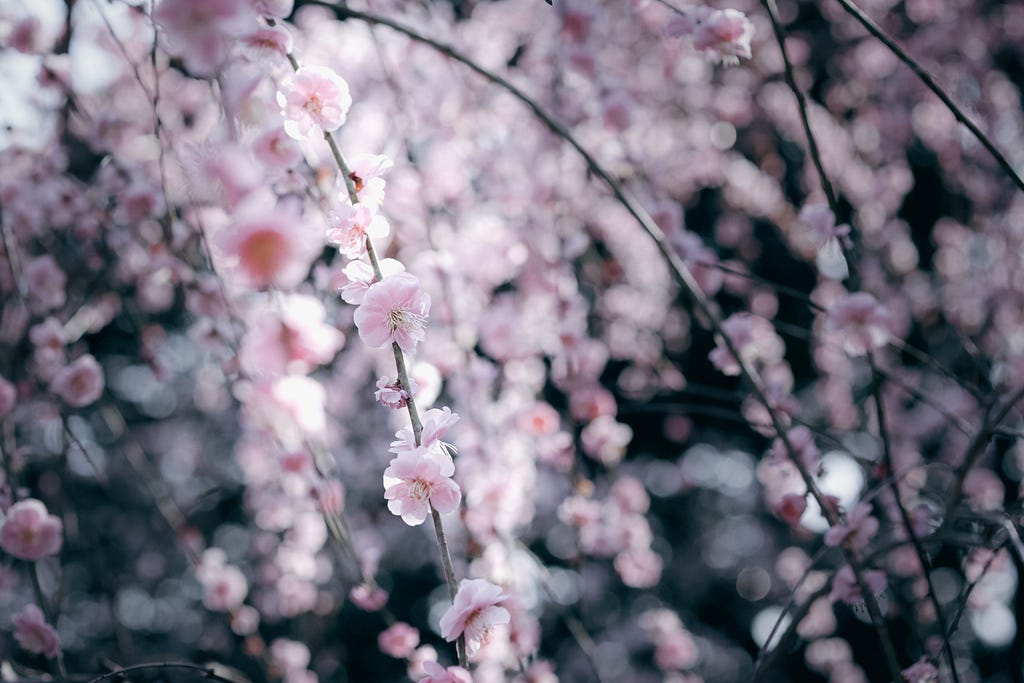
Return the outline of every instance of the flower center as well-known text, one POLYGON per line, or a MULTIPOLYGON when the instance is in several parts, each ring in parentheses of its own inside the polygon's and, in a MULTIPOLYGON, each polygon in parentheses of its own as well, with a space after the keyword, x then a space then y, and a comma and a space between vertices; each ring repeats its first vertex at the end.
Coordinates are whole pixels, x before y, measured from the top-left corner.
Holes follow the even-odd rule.
POLYGON ((422 329, 426 322, 426 317, 422 315, 409 310, 401 309, 392 309, 389 314, 389 326, 392 332, 401 331, 412 331, 422 329))
POLYGON ((409 493, 412 498, 419 501, 424 501, 430 498, 431 488, 429 484, 422 480, 415 480, 409 488, 409 493))

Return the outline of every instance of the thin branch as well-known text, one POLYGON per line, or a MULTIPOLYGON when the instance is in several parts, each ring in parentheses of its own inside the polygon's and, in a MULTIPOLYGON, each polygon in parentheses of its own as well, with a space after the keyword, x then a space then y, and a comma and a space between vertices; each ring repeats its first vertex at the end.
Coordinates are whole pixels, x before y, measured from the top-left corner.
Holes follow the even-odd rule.
POLYGON ((873 36, 877 39, 904 63, 908 66, 911 70, 932 93, 936 95, 960 123, 965 126, 991 155, 1006 174, 1020 190, 1024 192, 1024 180, 1009 162, 990 140, 937 83, 930 73, 897 44, 892 38, 855 4, 849 0, 837 0, 844 10, 854 18, 873 36))

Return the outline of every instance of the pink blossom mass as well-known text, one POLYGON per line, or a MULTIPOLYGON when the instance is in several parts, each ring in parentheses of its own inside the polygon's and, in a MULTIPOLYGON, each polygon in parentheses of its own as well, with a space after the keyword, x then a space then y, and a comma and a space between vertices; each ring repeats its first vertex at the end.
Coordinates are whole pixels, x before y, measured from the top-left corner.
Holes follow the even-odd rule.
POLYGON ((1024 460, 1024 2, 746 0, 0 0, 0 614, 0 679, 54 681, 231 679, 256 682, 557 683, 817 683, 1018 681, 1024 668, 1020 535, 1024 460))

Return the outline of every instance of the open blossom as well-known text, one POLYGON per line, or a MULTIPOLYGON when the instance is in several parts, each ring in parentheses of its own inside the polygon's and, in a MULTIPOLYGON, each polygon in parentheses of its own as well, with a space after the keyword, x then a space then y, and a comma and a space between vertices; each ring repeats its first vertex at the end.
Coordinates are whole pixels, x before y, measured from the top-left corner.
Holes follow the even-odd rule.
MULTIPOLYGON (((722 322, 722 331, 729 339, 746 365, 759 362, 770 364, 782 360, 785 351, 784 344, 769 321, 746 313, 738 313, 730 316, 722 322)), ((727 375, 739 375, 741 371, 740 366, 722 339, 716 336, 716 348, 709 353, 709 358, 714 366, 727 375)))
POLYGON ((865 292, 858 292, 842 297, 833 303, 828 312, 825 325, 828 331, 838 332, 842 334, 842 346, 845 352, 852 356, 864 355, 872 350, 886 345, 893 337, 891 313, 871 295, 865 292))
POLYGON ((29 260, 24 264, 22 275, 27 292, 29 302, 34 310, 43 312, 58 308, 64 305, 66 298, 66 276, 52 256, 47 254, 29 260))
POLYGON ((467 651, 470 655, 475 654, 481 645, 488 641, 494 626, 510 623, 510 612, 498 604, 509 597, 501 587, 481 579, 464 579, 460 581, 459 588, 452 605, 441 618, 440 623, 442 635, 447 641, 454 641, 461 635, 465 636, 467 651))
POLYGON ((362 303, 355 312, 354 320, 362 340, 371 348, 380 348, 395 341, 406 353, 414 353, 419 342, 425 338, 425 328, 431 300, 429 295, 423 291, 417 278, 405 271, 384 278, 369 287, 362 303))
POLYGON ((286 134, 280 125, 273 125, 259 133, 252 141, 251 146, 253 154, 257 160, 268 168, 280 170, 292 168, 302 160, 302 151, 297 142, 286 134))
MULTIPOLYGON (((374 273, 370 264, 361 260, 353 260, 348 263, 341 273, 332 279, 332 284, 340 291, 341 297, 345 302, 355 305, 361 304, 365 296, 366 291, 375 281, 374 273)), ((384 278, 396 273, 402 272, 406 269, 400 261, 390 258, 380 259, 378 265, 384 278)))
POLYGON ((169 53, 180 57, 188 70, 199 76, 210 76, 226 61, 236 37, 256 28, 256 22, 249 3, 244 0, 162 0, 153 11, 153 21, 163 31, 169 53))
POLYGON ((443 441, 448 431, 460 418, 459 414, 452 412, 450 408, 444 407, 440 409, 433 408, 425 412, 421 417, 422 431, 420 435, 419 445, 417 445, 415 434, 410 427, 406 427, 396 432, 396 439, 391 444, 390 451, 396 455, 407 452, 421 452, 428 451, 440 454, 446 454, 455 448, 443 441))
POLYGON ((375 393, 376 400, 386 407, 394 409, 398 409, 406 407, 411 396, 416 390, 415 382, 410 379, 412 385, 408 391, 404 388, 398 380, 393 381, 386 377, 381 377, 376 384, 377 389, 375 393))
POLYGON ((812 474, 817 472, 820 467, 820 452, 814 440, 814 434, 805 426, 799 425, 790 429, 786 433, 786 440, 777 437, 773 442, 770 454, 771 461, 779 463, 789 461, 790 457, 787 441, 802 465, 812 474))
POLYGON ((60 644, 58 635, 55 629, 47 623, 42 610, 34 604, 29 604, 12 618, 14 637, 18 644, 27 651, 50 658, 56 657, 60 650, 60 644))
POLYGON ((387 236, 390 230, 388 220, 369 207, 361 203, 354 206, 342 205, 329 215, 330 228, 326 236, 329 243, 337 246, 340 253, 351 259, 360 259, 366 251, 367 239, 377 239, 387 236))
POLYGON ((414 652, 420 641, 419 630, 404 622, 397 622, 378 635, 378 645, 381 651, 395 658, 407 658, 414 652))
POLYGON ((335 327, 326 322, 326 310, 321 302, 314 297, 302 294, 292 294, 281 297, 280 311, 261 311, 242 341, 241 352, 242 365, 251 375, 264 374, 305 374, 311 372, 316 366, 327 363, 332 359, 344 343, 344 335, 335 327))
POLYGON ((829 279, 842 280, 850 274, 843 250, 843 245, 849 245, 850 226, 846 224, 836 225, 836 217, 826 204, 817 203, 804 206, 800 211, 799 220, 813 232, 815 241, 818 245, 816 264, 821 274, 829 279))
POLYGON ((838 546, 846 542, 855 550, 862 550, 879 529, 879 521, 871 515, 871 505, 865 502, 859 502, 847 516, 845 522, 832 527, 826 533, 823 540, 827 546, 838 546))
MULTIPOLYGON (((350 161, 350 171, 349 178, 354 184, 360 204, 377 209, 383 201, 386 184, 384 177, 393 165, 392 160, 386 156, 382 155, 361 154, 353 157, 350 161)), ((348 191, 346 186, 342 192, 342 198, 348 201, 348 191)))
POLYGON ((453 666, 446 668, 433 661, 428 661, 423 663, 423 670, 427 674, 426 677, 419 679, 418 683, 472 683, 472 675, 465 669, 458 666, 453 666))
POLYGON ((693 45, 695 49, 705 54, 711 59, 726 65, 738 63, 740 57, 751 58, 750 44, 754 33, 754 26, 742 12, 734 9, 714 10, 697 24, 693 32, 693 45))
POLYGON ((453 461, 448 455, 431 451, 401 452, 390 463, 383 476, 383 482, 389 510, 394 514, 401 516, 404 522, 411 526, 422 524, 429 515, 431 506, 440 513, 449 513, 457 510, 461 501, 461 491, 457 483, 452 479, 455 469, 453 461))
POLYGON ((9 554, 23 560, 34 561, 57 554, 61 549, 63 541, 63 526, 59 517, 48 513, 46 506, 41 501, 34 499, 24 499, 11 506, 7 512, 7 518, 0 530, 0 547, 9 554))
POLYGON ((282 82, 277 94, 277 100, 285 120, 284 129, 291 137, 301 140, 323 131, 334 131, 345 122, 352 101, 346 81, 330 68, 323 66, 303 66, 282 82))
POLYGON ((91 404, 101 396, 104 386, 104 378, 103 369, 92 355, 87 354, 80 357, 55 373, 49 385, 50 390, 57 395, 70 406, 81 407, 91 404))
POLYGON ((291 289, 305 278, 312 262, 322 249, 322 242, 300 214, 296 204, 281 201, 271 206, 271 197, 257 196, 247 201, 237 212, 234 224, 216 235, 215 242, 224 263, 241 286, 263 289, 271 287, 291 289))

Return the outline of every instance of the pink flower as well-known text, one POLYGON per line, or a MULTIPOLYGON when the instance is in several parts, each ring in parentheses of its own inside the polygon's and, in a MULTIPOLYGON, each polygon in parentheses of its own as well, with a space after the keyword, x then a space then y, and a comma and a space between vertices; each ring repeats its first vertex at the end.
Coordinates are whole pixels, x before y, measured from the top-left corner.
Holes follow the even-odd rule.
POLYGON ((25 284, 29 301, 35 311, 43 312, 58 308, 64 305, 66 298, 66 277, 54 258, 47 254, 28 260, 23 267, 22 274, 25 284))
POLYGON ((49 389, 70 406, 81 407, 91 404, 101 396, 104 388, 104 376, 102 368, 92 355, 87 354, 77 359, 57 372, 49 383, 49 389))
POLYGON ((351 259, 358 259, 365 255, 367 240, 386 237, 390 230, 388 221, 369 207, 361 203, 354 206, 343 205, 329 215, 330 227, 326 235, 328 243, 336 245, 340 253, 351 259))
POLYGON ((825 533, 824 541, 827 546, 838 546, 847 541, 851 548, 858 551, 864 548, 875 535, 879 528, 879 521, 871 515, 871 505, 865 502, 859 502, 847 516, 845 522, 832 527, 825 533))
POLYGON ((350 592, 349 597, 356 606, 365 611, 372 612, 380 610, 387 602, 389 598, 389 594, 379 587, 363 583, 354 587, 350 592))
POLYGON ((17 400, 17 390, 15 386, 0 375, 0 419, 8 414, 13 408, 17 400))
MULTIPOLYGON (((722 322, 722 331, 729 339, 746 365, 758 362, 769 364, 780 361, 783 357, 785 350, 784 345, 769 321, 746 313, 738 313, 730 316, 722 322)), ((709 357, 713 365, 726 375, 739 375, 741 371, 740 366, 722 339, 716 335, 716 348, 710 352, 709 357)))
POLYGON ((267 167, 273 169, 288 169, 293 167, 302 160, 302 152, 298 144, 292 138, 288 136, 280 125, 273 125, 263 131, 254 138, 251 144, 253 153, 256 159, 267 167))
MULTIPOLYGON (((448 454, 455 450, 453 446, 443 441, 448 431, 460 418, 459 414, 452 412, 447 406, 440 409, 433 408, 427 411, 421 416, 422 431, 420 437, 420 446, 416 445, 415 435, 411 427, 406 427, 396 432, 396 439, 391 444, 389 451, 397 455, 408 452, 423 452, 428 451, 440 455, 448 454)), ((417 387, 413 387, 414 393, 417 387)))
MULTIPOLYGON (((376 281, 371 265, 361 260, 354 260, 349 262, 340 275, 334 281, 335 287, 340 290, 342 299, 349 304, 358 305, 362 303, 367 289, 376 281)), ((379 261, 379 267, 384 278, 396 273, 404 272, 405 268, 401 262, 390 258, 386 258, 379 261)))
POLYGON ((242 571, 233 565, 225 565, 218 568, 215 574, 203 583, 205 590, 203 600, 204 605, 210 610, 217 611, 230 612, 241 607, 248 592, 248 583, 242 571))
POLYGON ((262 62, 272 64, 274 60, 279 60, 292 50, 293 41, 290 33, 282 26, 259 26, 252 32, 242 37, 239 43, 242 53, 252 61, 257 63, 262 62))
POLYGON ((419 342, 425 338, 425 327, 431 303, 430 296, 423 291, 417 278, 408 273, 402 272, 386 277, 368 288, 363 301, 354 313, 354 321, 365 344, 373 348, 379 348, 395 341, 406 353, 414 353, 419 342))
MULTIPOLYGON (((360 154, 352 158, 350 162, 350 173, 349 178, 353 181, 360 203, 374 208, 379 207, 383 200, 386 183, 384 177, 394 164, 388 157, 381 155, 360 154)), ((341 195, 347 202, 348 198, 348 192, 346 187, 341 195)))
POLYGON ((754 33, 754 26, 742 12, 732 9, 714 10, 696 26, 693 35, 694 48, 704 53, 713 61, 719 61, 724 65, 737 64, 740 57, 751 58, 750 43, 754 33))
POLYGON ((241 357, 243 365, 251 374, 305 374, 311 372, 316 366, 330 362, 345 342, 344 335, 326 320, 326 310, 321 302, 314 297, 302 294, 292 294, 281 298, 280 312, 261 311, 241 343, 241 357))
POLYGON ((394 514, 401 516, 404 522, 412 526, 420 525, 430 513, 431 506, 440 513, 448 513, 457 510, 461 501, 461 490, 453 478, 455 467, 449 455, 420 450, 415 452, 403 452, 391 461, 383 476, 383 483, 389 510, 394 514))
POLYGON ((30 561, 36 561, 48 556, 56 555, 61 549, 63 540, 62 536, 63 528, 62 522, 57 516, 49 514, 44 504, 37 499, 24 499, 11 506, 7 512, 7 518, 0 530, 0 548, 17 558, 30 561))
POLYGON ((277 100, 285 120, 284 129, 291 137, 301 140, 323 131, 333 131, 340 127, 345 121, 352 102, 347 83, 330 68, 322 66, 304 66, 282 82, 278 91, 277 100))
POLYGON ((843 333, 842 344, 844 351, 851 356, 859 356, 887 344, 893 336, 891 315, 886 307, 878 303, 872 295, 864 292, 858 292, 853 294, 849 294, 833 303, 828 312, 825 324, 826 330, 843 333))
POLYGON ((291 203, 281 202, 270 208, 270 197, 257 197, 248 202, 238 210, 234 225, 216 235, 216 242, 232 274, 242 286, 263 290, 272 287, 291 289, 305 278, 312 262, 322 249, 322 243, 299 213, 297 206, 291 203))
POLYGON ((511 618, 508 610, 497 605, 509 597, 501 587, 482 579, 462 579, 452 605, 441 618, 440 623, 442 635, 447 641, 454 641, 461 635, 465 636, 468 654, 472 655, 489 639, 494 626, 509 623, 511 618))
POLYGON ((30 652, 43 655, 51 659, 57 656, 60 649, 59 637, 55 629, 47 623, 44 615, 40 608, 34 604, 28 604, 12 618, 15 639, 21 647, 30 652))
MULTIPOLYGON (((841 601, 847 604, 854 604, 864 600, 857 582, 855 574, 849 565, 845 565, 834 575, 830 597, 831 602, 841 601)), ((876 570, 863 571, 863 578, 869 590, 877 596, 886 588, 887 580, 884 572, 876 570)))
POLYGON ((404 408, 408 403, 410 397, 410 393, 415 393, 415 383, 410 380, 413 385, 410 392, 405 390, 397 379, 393 381, 386 377, 381 377, 376 384, 377 388, 375 395, 376 400, 386 407, 394 409, 404 408))
POLYGON ((472 676, 466 669, 456 666, 445 668, 436 662, 430 661, 425 661, 422 666, 424 671, 427 675, 423 678, 419 679, 418 683, 472 683, 472 676))
POLYGON ((256 22, 249 3, 244 0, 162 0, 153 11, 153 19, 157 26, 163 30, 170 54, 181 57, 187 69, 198 76, 210 76, 226 61, 235 37, 255 27, 256 22))
POLYGON ((402 659, 409 657, 420 643, 420 636, 418 630, 404 622, 397 622, 378 635, 378 644, 381 651, 392 657, 402 659))

